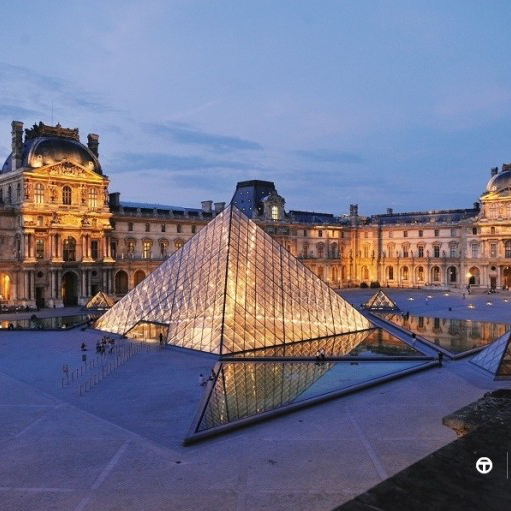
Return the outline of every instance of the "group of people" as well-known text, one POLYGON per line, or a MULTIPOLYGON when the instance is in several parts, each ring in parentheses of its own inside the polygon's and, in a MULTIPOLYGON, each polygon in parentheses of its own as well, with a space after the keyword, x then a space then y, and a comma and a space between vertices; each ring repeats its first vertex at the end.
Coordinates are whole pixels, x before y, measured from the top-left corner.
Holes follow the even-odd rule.
POLYGON ((206 385, 208 381, 214 381, 214 380, 216 376, 214 369, 212 369, 209 378, 207 378, 201 373, 199 376, 199 385, 204 386, 206 385))
POLYGON ((112 353, 114 348, 115 343, 115 339, 112 338, 107 336, 103 336, 102 340, 96 342, 96 353, 99 354, 112 353))

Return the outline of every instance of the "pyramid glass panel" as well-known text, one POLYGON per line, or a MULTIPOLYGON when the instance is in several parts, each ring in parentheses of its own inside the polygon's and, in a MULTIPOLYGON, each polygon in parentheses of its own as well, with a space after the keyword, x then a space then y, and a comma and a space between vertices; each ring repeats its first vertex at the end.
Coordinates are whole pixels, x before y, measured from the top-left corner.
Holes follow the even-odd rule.
POLYGON ((385 292, 381 289, 373 295, 364 306, 367 310, 392 311, 397 311, 400 309, 396 304, 385 292))
POLYGON ((370 329, 369 321, 253 222, 233 206, 229 206, 204 228, 121 300, 95 324, 98 329, 124 334, 142 321, 168 325, 167 342, 173 345, 220 354, 228 354, 370 329))
POLYGON ((511 334, 507 332, 488 346, 474 357, 471 360, 472 363, 490 373, 495 378, 511 378, 511 334))

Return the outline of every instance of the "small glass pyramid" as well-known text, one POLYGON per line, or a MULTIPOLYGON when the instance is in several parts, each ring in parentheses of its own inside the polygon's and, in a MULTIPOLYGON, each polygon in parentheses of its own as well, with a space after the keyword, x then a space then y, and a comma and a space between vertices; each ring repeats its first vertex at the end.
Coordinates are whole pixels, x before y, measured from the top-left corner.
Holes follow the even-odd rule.
POLYGON ((364 330, 371 328, 370 322, 278 243, 235 207, 231 205, 227 208, 95 322, 97 329, 125 335, 140 322, 168 325, 165 341, 169 344, 219 354, 235 353, 364 330))
POLYGON ((396 304, 385 292, 381 289, 373 295, 364 305, 365 308, 369 310, 386 311, 397 311, 400 309, 396 304))
POLYGON ((111 308, 114 304, 114 300, 108 295, 104 292, 100 291, 90 299, 87 303, 83 308, 84 309, 106 310, 111 308))
POLYGON ((495 379, 511 379, 511 333, 508 331, 503 335, 488 346, 471 359, 471 363, 483 369, 493 375, 495 379))

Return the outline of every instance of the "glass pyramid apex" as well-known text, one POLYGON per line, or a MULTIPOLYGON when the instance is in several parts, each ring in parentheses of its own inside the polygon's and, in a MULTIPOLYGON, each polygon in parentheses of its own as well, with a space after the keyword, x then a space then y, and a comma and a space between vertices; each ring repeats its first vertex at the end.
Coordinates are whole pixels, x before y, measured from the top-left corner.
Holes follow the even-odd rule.
POLYGON ((114 304, 114 300, 107 294, 102 291, 100 291, 89 300, 83 308, 86 309, 110 309, 114 304))
POLYGON ((231 204, 97 321, 96 328, 125 335, 139 322, 153 322, 160 325, 168 325, 166 340, 168 344, 219 354, 228 354, 359 331, 371 328, 370 322, 256 224, 231 204))
POLYGON ((369 310, 392 311, 399 310, 399 308, 395 302, 382 290, 380 288, 364 305, 364 307, 369 310))

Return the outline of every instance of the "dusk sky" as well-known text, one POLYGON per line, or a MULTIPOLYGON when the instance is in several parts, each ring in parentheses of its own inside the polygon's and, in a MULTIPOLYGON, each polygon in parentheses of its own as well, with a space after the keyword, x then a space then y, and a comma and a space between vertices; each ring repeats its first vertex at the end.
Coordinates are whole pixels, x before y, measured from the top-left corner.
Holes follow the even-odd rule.
POLYGON ((100 134, 100 157, 104 170, 111 180, 110 191, 120 191, 122 199, 199 207, 201 200, 230 201, 237 181, 254 178, 274 181, 280 194, 286 198, 286 208, 346 213, 350 203, 358 203, 362 214, 383 212, 387 206, 399 211, 470 207, 483 191, 492 167, 511 161, 511 1, 283 1, 128 1, 46 2, 27 1, 2 3, 0 10, 0 165, 10 152, 10 121, 21 120, 28 127, 41 120, 49 125, 52 119, 66 127, 79 127, 83 142, 90 131, 100 134))

